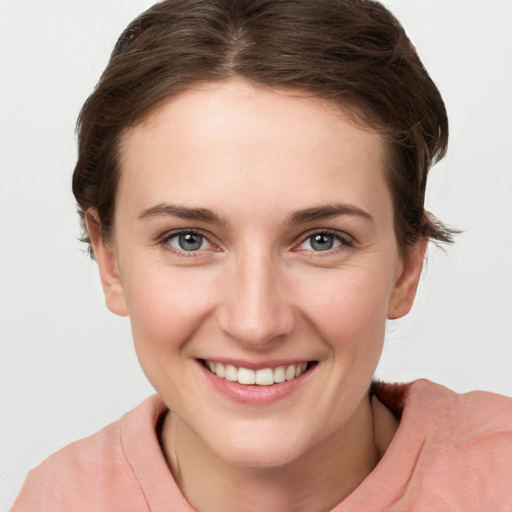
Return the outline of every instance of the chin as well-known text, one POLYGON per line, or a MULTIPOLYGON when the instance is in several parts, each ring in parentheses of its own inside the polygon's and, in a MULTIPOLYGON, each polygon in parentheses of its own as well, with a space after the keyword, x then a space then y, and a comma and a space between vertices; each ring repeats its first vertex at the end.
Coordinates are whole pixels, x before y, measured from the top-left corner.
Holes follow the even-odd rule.
POLYGON ((215 445, 210 447, 218 456, 228 464, 240 467, 251 468, 277 468, 288 464, 299 458, 303 453, 307 451, 308 447, 297 439, 283 433, 278 436, 274 435, 266 435, 261 430, 257 436, 248 436, 246 432, 239 436, 233 435, 227 436, 222 444, 219 444, 219 439, 216 440, 215 445))
POLYGON ((296 450, 281 450, 278 452, 272 452, 268 450, 256 450, 252 449, 243 451, 233 450, 224 457, 225 462, 231 465, 243 468, 266 468, 268 469, 281 467, 291 463, 298 458, 298 454, 296 450))

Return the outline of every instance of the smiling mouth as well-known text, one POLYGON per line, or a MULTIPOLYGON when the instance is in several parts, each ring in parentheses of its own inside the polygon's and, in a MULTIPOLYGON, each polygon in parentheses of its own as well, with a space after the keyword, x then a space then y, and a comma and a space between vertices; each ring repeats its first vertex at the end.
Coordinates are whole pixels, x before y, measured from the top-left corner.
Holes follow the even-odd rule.
POLYGON ((263 368, 255 370, 223 363, 206 360, 200 360, 203 366, 212 373, 225 380, 232 382, 237 382, 243 385, 269 386, 282 383, 296 379, 308 371, 316 365, 317 361, 302 362, 294 364, 284 365, 273 368, 263 368))

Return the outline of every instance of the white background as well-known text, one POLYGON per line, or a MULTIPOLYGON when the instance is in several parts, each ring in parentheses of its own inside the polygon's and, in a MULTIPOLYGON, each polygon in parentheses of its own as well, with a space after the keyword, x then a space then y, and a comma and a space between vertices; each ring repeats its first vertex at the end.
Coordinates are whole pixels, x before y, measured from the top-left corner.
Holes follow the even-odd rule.
MULTIPOLYGON (((79 232, 70 184, 75 155, 74 123, 81 105, 92 89, 121 30, 134 16, 153 3, 149 0, 89 0, 82 2, 66 0, 0 0, 0 509, 9 509, 29 469, 66 443, 92 433, 116 419, 152 392, 136 362, 127 320, 113 316, 104 307, 95 264, 89 261, 76 238, 79 232)), ((476 388, 512 395, 512 262, 512 174, 510 153, 512 146, 512 0, 388 0, 388 4, 403 23, 445 99, 451 123, 450 155, 432 171, 427 206, 446 223, 464 230, 453 249, 430 249, 415 309, 406 319, 388 324, 387 346, 377 374, 388 381, 428 377, 461 392, 476 388)))

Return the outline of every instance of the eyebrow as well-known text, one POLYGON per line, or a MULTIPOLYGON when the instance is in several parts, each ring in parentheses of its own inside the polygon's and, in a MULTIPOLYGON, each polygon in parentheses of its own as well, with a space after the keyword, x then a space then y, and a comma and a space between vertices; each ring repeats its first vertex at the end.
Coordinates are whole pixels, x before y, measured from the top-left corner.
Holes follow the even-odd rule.
MULTIPOLYGON (((339 216, 344 215, 356 216, 367 220, 374 221, 369 213, 357 206, 346 203, 333 204, 308 208, 290 213, 286 218, 285 225, 296 225, 339 216)), ((195 208, 163 203, 142 211, 137 219, 145 221, 157 217, 165 217, 170 216, 189 220, 193 220, 222 225, 227 223, 212 211, 205 208, 195 208)))
POLYGON ((286 224, 291 225, 296 225, 313 221, 336 217, 342 215, 347 215, 360 217, 373 222, 372 216, 367 212, 357 206, 345 203, 339 203, 322 206, 309 208, 290 213, 287 218, 286 224))
POLYGON ((139 220, 149 220, 156 217, 165 217, 169 216, 192 220, 201 221, 209 223, 224 224, 225 222, 220 219, 213 211, 203 208, 194 208, 168 204, 160 204, 153 207, 143 210, 138 217, 139 220))

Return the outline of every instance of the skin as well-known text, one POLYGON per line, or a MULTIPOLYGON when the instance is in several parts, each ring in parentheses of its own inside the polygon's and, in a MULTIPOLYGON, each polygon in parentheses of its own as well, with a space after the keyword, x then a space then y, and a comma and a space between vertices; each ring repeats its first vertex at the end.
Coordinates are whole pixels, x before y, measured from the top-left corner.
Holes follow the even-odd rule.
POLYGON ((288 90, 271 90, 235 80, 194 88, 168 101, 139 125, 125 131, 121 149, 121 171, 112 239, 102 240, 97 213, 89 211, 88 224, 108 307, 116 314, 130 316, 136 350, 145 373, 170 410, 162 430, 162 447, 178 484, 191 504, 200 511, 308 511, 329 509, 349 494, 374 468, 392 437, 393 427, 379 429, 387 432, 384 444, 374 436, 374 413, 367 392, 382 350, 386 320, 406 315, 412 304, 422 266, 426 239, 413 246, 404 260, 400 255, 393 227, 393 205, 385 177, 387 149, 381 135, 355 126, 338 107, 288 90), (212 388, 198 359, 236 359, 256 364, 287 360, 318 361, 293 393, 272 403, 258 404, 234 402, 212 388), (174 230, 194 230, 205 237, 198 251, 183 251, 174 230), (312 246, 311 234, 332 235, 333 248, 321 251, 312 246), (184 208, 208 210, 214 218, 183 218, 184 208))

